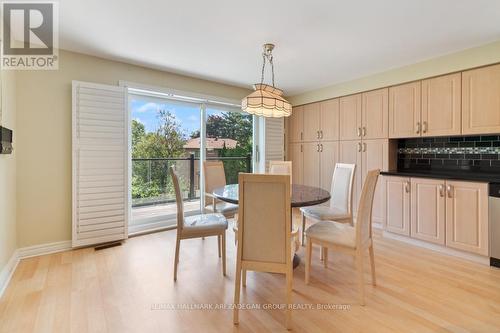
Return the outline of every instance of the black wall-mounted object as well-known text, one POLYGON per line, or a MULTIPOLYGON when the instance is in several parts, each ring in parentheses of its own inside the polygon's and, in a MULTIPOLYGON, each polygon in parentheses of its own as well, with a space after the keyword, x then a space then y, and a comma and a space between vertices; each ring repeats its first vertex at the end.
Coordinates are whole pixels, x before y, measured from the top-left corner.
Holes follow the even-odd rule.
POLYGON ((0 126, 0 154, 11 154, 13 150, 12 143, 13 133, 10 129, 0 126))

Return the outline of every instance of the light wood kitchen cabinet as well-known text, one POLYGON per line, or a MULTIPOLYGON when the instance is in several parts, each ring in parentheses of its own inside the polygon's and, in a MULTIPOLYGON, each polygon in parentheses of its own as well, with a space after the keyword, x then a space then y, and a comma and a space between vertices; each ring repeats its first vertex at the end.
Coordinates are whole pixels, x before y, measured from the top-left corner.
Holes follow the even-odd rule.
POLYGON ((389 138, 403 138, 416 137, 420 136, 421 130, 421 82, 418 81, 389 88, 389 138))
POLYGON ((331 188, 333 173, 335 169, 335 165, 339 159, 339 143, 331 141, 329 142, 324 142, 320 143, 320 187, 330 192, 331 188))
POLYGON ((456 74, 447 75, 425 80, 422 81, 422 112, 421 116, 422 126, 421 136, 457 135, 461 134, 461 73, 454 73, 456 74))
MULTIPOLYGON (((388 168, 389 154, 388 150, 389 148, 389 144, 388 140, 382 139, 378 139, 376 140, 363 140, 362 143, 361 168, 361 185, 358 193, 360 194, 368 171, 378 169, 385 172, 388 168)), ((385 192, 385 184, 383 176, 379 176, 375 192, 373 204, 372 215, 373 222, 380 223, 384 223, 386 214, 385 211, 385 201, 386 197, 385 192)))
POLYGON ((303 106, 303 141, 314 141, 319 140, 320 136, 319 127, 320 129, 320 103, 314 103, 308 104, 303 106))
POLYGON ((289 142, 298 142, 302 141, 303 137, 303 130, 304 114, 303 109, 304 111, 304 106, 293 107, 292 114, 288 119, 289 131, 288 129, 289 137, 289 142))
POLYGON ((447 181, 446 186, 446 245, 449 247, 483 255, 488 255, 488 186, 486 183, 479 183, 460 181, 447 181))
POLYGON ((361 138, 361 121, 362 105, 361 94, 357 94, 339 98, 339 114, 340 136, 340 140, 355 140, 361 138))
POLYGON ((397 177, 391 176, 386 178, 386 214, 385 229, 391 232, 407 236, 410 236, 410 179, 406 177, 397 177))
POLYGON ((367 92, 362 94, 362 115, 361 117, 362 139, 388 139, 388 88, 367 92))
POLYGON ((411 188, 411 219, 410 236, 414 238, 430 242, 443 245, 445 244, 446 207, 445 196, 445 184, 444 180, 440 180, 419 178, 412 178, 410 186, 411 188))
POLYGON ((322 141, 332 141, 339 140, 339 98, 321 102, 320 105, 320 123, 319 121, 320 139, 322 141))
POLYGON ((293 184, 303 184, 303 177, 302 179, 303 171, 303 147, 301 143, 290 143, 289 146, 289 153, 290 151, 289 159, 292 163, 292 180, 293 184))
POLYGON ((462 134, 477 134, 500 133, 500 65, 495 65, 462 72, 462 134))
POLYGON ((303 185, 311 186, 315 187, 319 187, 320 183, 320 174, 319 167, 320 163, 319 144, 315 142, 311 142, 307 143, 303 143, 303 168, 302 181, 303 185))

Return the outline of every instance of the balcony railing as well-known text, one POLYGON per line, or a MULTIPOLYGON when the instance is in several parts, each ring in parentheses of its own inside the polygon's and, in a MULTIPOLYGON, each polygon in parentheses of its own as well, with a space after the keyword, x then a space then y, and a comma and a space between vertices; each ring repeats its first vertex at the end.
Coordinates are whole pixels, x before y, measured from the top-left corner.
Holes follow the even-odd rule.
MULTIPOLYGON (((174 164, 179 175, 181 191, 184 200, 196 200, 200 198, 200 158, 191 153, 189 157, 169 158, 132 158, 132 207, 169 203, 175 201, 175 196, 173 186, 169 172, 169 167, 174 164)), ((252 164, 251 153, 245 156, 225 157, 207 157, 206 160, 221 160, 224 164, 226 176, 226 180, 228 184, 237 183, 238 175, 239 172, 251 172, 252 164)))

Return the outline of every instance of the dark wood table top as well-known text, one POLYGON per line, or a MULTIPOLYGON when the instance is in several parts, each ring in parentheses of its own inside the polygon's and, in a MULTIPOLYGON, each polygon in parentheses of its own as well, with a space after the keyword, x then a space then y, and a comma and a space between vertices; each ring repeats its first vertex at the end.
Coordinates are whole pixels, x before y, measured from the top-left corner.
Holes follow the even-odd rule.
MULTIPOLYGON (((324 189, 303 185, 292 184, 292 190, 291 207, 300 207, 317 205, 326 202, 330 199, 330 193, 324 189)), ((217 198, 223 201, 235 204, 238 204, 238 199, 239 189, 238 184, 233 184, 218 188, 213 191, 213 195, 217 198)))

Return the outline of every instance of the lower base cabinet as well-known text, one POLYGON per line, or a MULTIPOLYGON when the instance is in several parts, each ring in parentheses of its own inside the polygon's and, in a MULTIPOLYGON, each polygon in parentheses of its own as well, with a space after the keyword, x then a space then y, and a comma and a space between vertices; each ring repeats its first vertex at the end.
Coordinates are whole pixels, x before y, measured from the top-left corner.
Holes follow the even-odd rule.
POLYGON ((386 217, 385 230, 390 232, 468 252, 488 256, 488 185, 484 183, 461 181, 448 181, 436 179, 414 178, 385 176, 386 194, 386 217))

